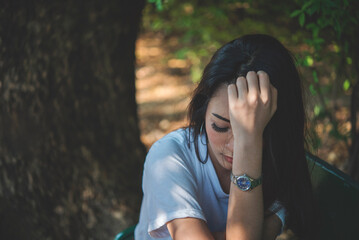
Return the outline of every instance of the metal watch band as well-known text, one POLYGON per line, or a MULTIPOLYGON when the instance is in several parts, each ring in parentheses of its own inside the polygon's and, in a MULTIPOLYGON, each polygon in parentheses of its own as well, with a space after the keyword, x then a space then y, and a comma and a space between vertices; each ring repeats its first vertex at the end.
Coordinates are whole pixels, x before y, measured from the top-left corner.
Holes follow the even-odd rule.
POLYGON ((262 176, 257 179, 254 179, 245 174, 237 176, 233 175, 233 173, 231 173, 231 177, 230 175, 231 180, 240 190, 244 191, 248 191, 253 189, 258 186, 262 183, 262 176))

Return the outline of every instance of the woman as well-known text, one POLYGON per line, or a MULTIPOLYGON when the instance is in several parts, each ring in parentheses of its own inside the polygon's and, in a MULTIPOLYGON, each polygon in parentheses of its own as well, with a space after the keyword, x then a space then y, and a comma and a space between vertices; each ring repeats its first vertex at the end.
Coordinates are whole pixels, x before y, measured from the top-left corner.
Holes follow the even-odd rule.
POLYGON ((312 238, 315 226, 314 222, 311 185, 305 157, 305 115, 302 98, 300 78, 291 55, 278 40, 266 35, 247 35, 226 44, 216 52, 205 69, 201 81, 195 91, 189 106, 189 127, 172 132, 156 142, 151 148, 146 158, 143 179, 143 188, 144 194, 139 222, 134 235, 137 240, 158 238, 175 239, 275 239, 285 226, 292 229, 301 239, 312 238))

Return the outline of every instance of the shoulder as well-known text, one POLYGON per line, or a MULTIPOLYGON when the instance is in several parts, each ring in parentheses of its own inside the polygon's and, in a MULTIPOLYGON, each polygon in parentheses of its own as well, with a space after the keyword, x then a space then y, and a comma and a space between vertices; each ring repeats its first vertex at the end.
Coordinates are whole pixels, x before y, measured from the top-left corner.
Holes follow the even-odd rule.
POLYGON ((166 146, 170 146, 182 148, 188 143, 187 138, 188 140, 189 129, 186 128, 186 129, 181 128, 181 129, 176 130, 166 135, 157 141, 151 146, 150 151, 157 148, 166 146))
POLYGON ((162 138, 155 142, 150 148, 146 158, 146 164, 154 160, 151 159, 155 156, 157 160, 158 158, 162 158, 169 155, 173 156, 186 154, 189 150, 188 141, 187 142, 188 136, 188 129, 179 129, 177 130, 172 132, 166 135, 162 138))
MULTIPOLYGON (((145 193, 151 192, 151 194, 157 193, 161 196, 160 192, 171 189, 175 186, 178 192, 185 196, 184 191, 193 194, 197 191, 198 180, 202 173, 199 166, 200 165, 198 160, 192 156, 191 151, 188 146, 186 134, 188 133, 188 129, 180 129, 167 135, 155 143, 150 149, 145 161, 143 176, 143 189, 145 193), (186 189, 182 191, 179 189, 186 189)), ((190 199, 190 196, 185 197, 190 199)))
POLYGON ((188 138, 189 133, 189 129, 179 129, 168 134, 153 144, 148 153, 146 157, 145 165, 145 169, 152 168, 158 169, 170 167, 174 165, 180 165, 187 168, 194 163, 192 156, 191 157, 192 152, 190 148, 188 138))

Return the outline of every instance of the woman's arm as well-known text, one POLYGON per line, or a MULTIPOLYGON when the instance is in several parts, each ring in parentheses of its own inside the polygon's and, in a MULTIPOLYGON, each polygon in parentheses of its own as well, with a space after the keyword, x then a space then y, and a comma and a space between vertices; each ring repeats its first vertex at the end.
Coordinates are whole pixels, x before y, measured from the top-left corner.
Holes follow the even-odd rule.
MULTIPOLYGON (((210 233, 210 232, 206 224, 203 220, 195 218, 182 218, 180 219, 175 219, 167 223, 167 227, 173 240, 180 240, 184 239, 191 240, 203 239, 208 240, 226 240, 226 232, 220 232, 210 233)), ((277 236, 280 231, 281 227, 281 220, 274 214, 266 218, 265 217, 263 228, 263 240, 274 240, 277 236)))
MULTIPOLYGON (((282 223, 280 219, 277 215, 273 213, 273 214, 269 216, 264 219, 263 232, 263 240, 272 240, 276 239, 277 236, 280 231, 281 231, 282 223)), ((225 240, 226 238, 226 232, 217 232, 211 234, 213 235, 215 240, 225 240)))
MULTIPOLYGON (((235 184, 231 184, 230 191, 227 222, 227 239, 261 239, 262 235, 264 220, 262 184, 252 190, 245 192, 239 189, 235 184)), ((238 141, 234 140, 234 145, 233 166, 232 171, 234 175, 241 175, 246 174, 255 179, 258 179, 261 175, 261 170, 262 142, 261 137, 252 141, 246 140, 238 141)))
MULTIPOLYGON (((268 75, 262 71, 256 72, 250 71, 246 77, 238 77, 236 84, 229 85, 228 91, 230 119, 234 140, 234 145, 232 173, 235 175, 241 175, 246 174, 252 178, 257 179, 262 175, 262 153, 263 133, 264 129, 276 111, 277 97, 277 90, 270 84, 268 75)), ((235 184, 231 184, 230 191, 226 235, 227 239, 262 239, 263 235, 264 216, 262 184, 251 190, 246 192, 239 189, 235 184)))
POLYGON ((213 237, 206 224, 203 220, 195 218, 178 218, 180 219, 175 219, 167 223, 167 227, 169 231, 172 238, 172 239, 177 240, 210 240, 214 240, 215 238, 213 237))

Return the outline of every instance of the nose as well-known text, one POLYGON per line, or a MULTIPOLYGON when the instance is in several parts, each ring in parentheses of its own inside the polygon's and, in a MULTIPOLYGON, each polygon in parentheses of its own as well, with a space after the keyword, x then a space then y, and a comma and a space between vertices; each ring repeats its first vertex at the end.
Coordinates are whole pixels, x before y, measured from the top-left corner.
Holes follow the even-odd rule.
POLYGON ((230 153, 234 154, 233 153, 234 145, 234 139, 232 131, 229 131, 228 136, 227 142, 226 143, 226 147, 230 153))

